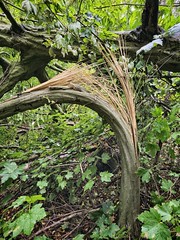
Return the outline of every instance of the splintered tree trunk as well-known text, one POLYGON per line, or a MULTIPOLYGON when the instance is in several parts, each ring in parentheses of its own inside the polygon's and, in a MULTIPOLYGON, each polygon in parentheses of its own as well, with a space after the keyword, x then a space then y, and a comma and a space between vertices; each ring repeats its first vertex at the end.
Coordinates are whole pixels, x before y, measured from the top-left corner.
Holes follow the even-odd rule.
POLYGON ((114 131, 117 138, 121 154, 122 164, 122 175, 118 177, 121 179, 120 197, 119 206, 119 226, 129 228, 132 236, 138 236, 138 230, 136 218, 139 213, 140 205, 140 185, 138 176, 136 174, 139 165, 129 128, 117 110, 112 106, 105 101, 92 94, 87 92, 83 92, 75 91, 70 89, 64 90, 58 90, 44 89, 46 90, 37 91, 29 93, 25 93, 18 97, 13 98, 6 102, 0 104, 0 119, 2 119, 24 111, 37 108, 45 104, 50 104, 52 101, 58 103, 71 103, 75 104, 84 105, 94 110, 104 119, 109 123, 114 131))

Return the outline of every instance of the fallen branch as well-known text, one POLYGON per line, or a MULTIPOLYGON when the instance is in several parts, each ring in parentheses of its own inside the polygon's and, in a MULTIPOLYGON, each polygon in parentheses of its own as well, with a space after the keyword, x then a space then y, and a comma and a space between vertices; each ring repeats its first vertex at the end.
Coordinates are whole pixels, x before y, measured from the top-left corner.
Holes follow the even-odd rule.
POLYGON ((57 226, 61 225, 61 223, 68 220, 81 215, 83 214, 87 214, 99 211, 101 209, 99 208, 95 209, 87 210, 79 210, 75 212, 71 213, 67 216, 54 223, 39 230, 30 237, 29 240, 33 239, 36 236, 49 229, 53 227, 57 227, 57 226))

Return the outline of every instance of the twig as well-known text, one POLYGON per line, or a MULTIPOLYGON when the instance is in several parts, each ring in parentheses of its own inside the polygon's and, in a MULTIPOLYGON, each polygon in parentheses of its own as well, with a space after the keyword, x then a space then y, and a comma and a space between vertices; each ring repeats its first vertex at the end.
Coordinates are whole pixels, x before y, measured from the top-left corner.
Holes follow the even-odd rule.
POLYGON ((0 0, 0 7, 5 14, 12 25, 12 28, 14 32, 19 34, 23 32, 24 31, 22 27, 20 26, 22 25, 19 25, 11 14, 10 12, 5 6, 2 0, 0 0))
POLYGON ((0 60, 0 64, 2 67, 4 73, 10 66, 10 63, 8 61, 1 57, 0 60))
POLYGON ((159 145, 159 149, 156 153, 153 163, 153 165, 157 165, 161 152, 162 146, 163 144, 161 140, 159 140, 158 147, 159 145))
POLYGON ((87 216, 89 214, 86 214, 82 219, 77 226, 68 233, 65 235, 64 239, 65 239, 71 235, 75 230, 79 228, 79 227, 87 216))
POLYGON ((30 237, 29 240, 33 239, 34 237, 47 230, 51 228, 59 225, 63 222, 75 217, 83 214, 86 213, 86 214, 98 211, 101 209, 99 208, 95 209, 93 209, 86 211, 88 210, 79 210, 73 213, 68 216, 63 218, 56 222, 46 227, 39 230, 30 237))
POLYGON ((156 189, 159 195, 160 195, 160 191, 155 178, 154 175, 155 174, 152 174, 152 178, 154 182, 156 189))
POLYGON ((80 13, 83 0, 81 0, 79 6, 77 14, 78 17, 80 13))

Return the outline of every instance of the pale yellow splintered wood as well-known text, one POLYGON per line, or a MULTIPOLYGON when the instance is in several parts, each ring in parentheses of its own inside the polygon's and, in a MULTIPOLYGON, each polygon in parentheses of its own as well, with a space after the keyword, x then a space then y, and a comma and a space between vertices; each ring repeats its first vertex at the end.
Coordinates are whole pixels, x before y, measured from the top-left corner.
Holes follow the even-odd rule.
POLYGON ((71 86, 71 84, 79 84, 85 82, 88 77, 89 79, 91 75, 87 67, 85 67, 75 66, 60 73, 44 83, 40 84, 25 91, 26 93, 29 92, 41 90, 48 88, 52 86, 71 86))
POLYGON ((76 84, 81 87, 82 86, 89 92, 103 99, 110 104, 119 112, 121 116, 127 124, 128 127, 132 135, 132 138, 134 143, 135 151, 137 151, 137 135, 136 116, 135 111, 134 96, 132 86, 129 79, 128 69, 125 62, 123 68, 115 56, 110 50, 108 51, 102 47, 102 53, 109 66, 113 69, 116 76, 119 81, 123 91, 125 98, 125 102, 121 95, 118 87, 116 83, 111 78, 111 81, 106 78, 94 76, 91 72, 91 68, 88 66, 81 66, 77 65, 60 73, 52 78, 46 82, 39 85, 26 90, 25 93, 29 92, 41 90, 52 87, 57 86, 66 86, 73 89, 76 84))

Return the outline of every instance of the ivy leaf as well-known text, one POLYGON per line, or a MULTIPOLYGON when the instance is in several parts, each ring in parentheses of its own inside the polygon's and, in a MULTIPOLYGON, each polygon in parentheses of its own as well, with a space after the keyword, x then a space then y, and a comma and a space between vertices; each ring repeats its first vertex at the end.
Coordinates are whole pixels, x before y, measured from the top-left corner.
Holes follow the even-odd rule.
POLYGON ((89 190, 91 190, 94 184, 94 180, 90 179, 92 180, 90 180, 86 183, 84 187, 84 191, 89 190))
POLYGON ((73 178, 73 172, 70 171, 69 170, 65 176, 66 179, 68 180, 72 178, 73 178))
POLYGON ((28 213, 23 213, 25 214, 21 215, 17 222, 18 224, 16 225, 20 225, 24 234, 29 235, 30 235, 33 229, 36 222, 34 218, 28 213))
POLYGON ((3 183, 7 181, 9 179, 13 179, 13 180, 17 179, 20 174, 22 174, 22 170, 18 168, 18 165, 14 162, 6 162, 4 165, 4 169, 1 171, 0 176, 2 176, 1 182, 3 183))
POLYGON ((38 180, 37 185, 40 189, 42 189, 48 186, 48 182, 45 180, 41 180, 43 181, 39 181, 38 180))
POLYGON ((107 154, 109 153, 104 153, 101 155, 102 161, 102 162, 106 164, 107 162, 110 158, 111 157, 107 154))
POLYGON ((66 187, 67 183, 64 179, 63 176, 59 175, 60 176, 56 176, 58 177, 56 178, 58 182, 58 185, 62 190, 66 187))
POLYGON ((106 172, 101 172, 100 174, 102 183, 103 182, 111 182, 111 178, 113 175, 114 174, 107 172, 109 171, 104 171, 106 172))
POLYGON ((12 223, 10 227, 13 228, 13 236, 14 238, 20 234, 22 232, 26 235, 30 235, 37 221, 39 221, 45 217, 46 216, 46 212, 45 211, 43 207, 42 209, 42 204, 36 204, 31 208, 29 212, 23 214, 12 223))

